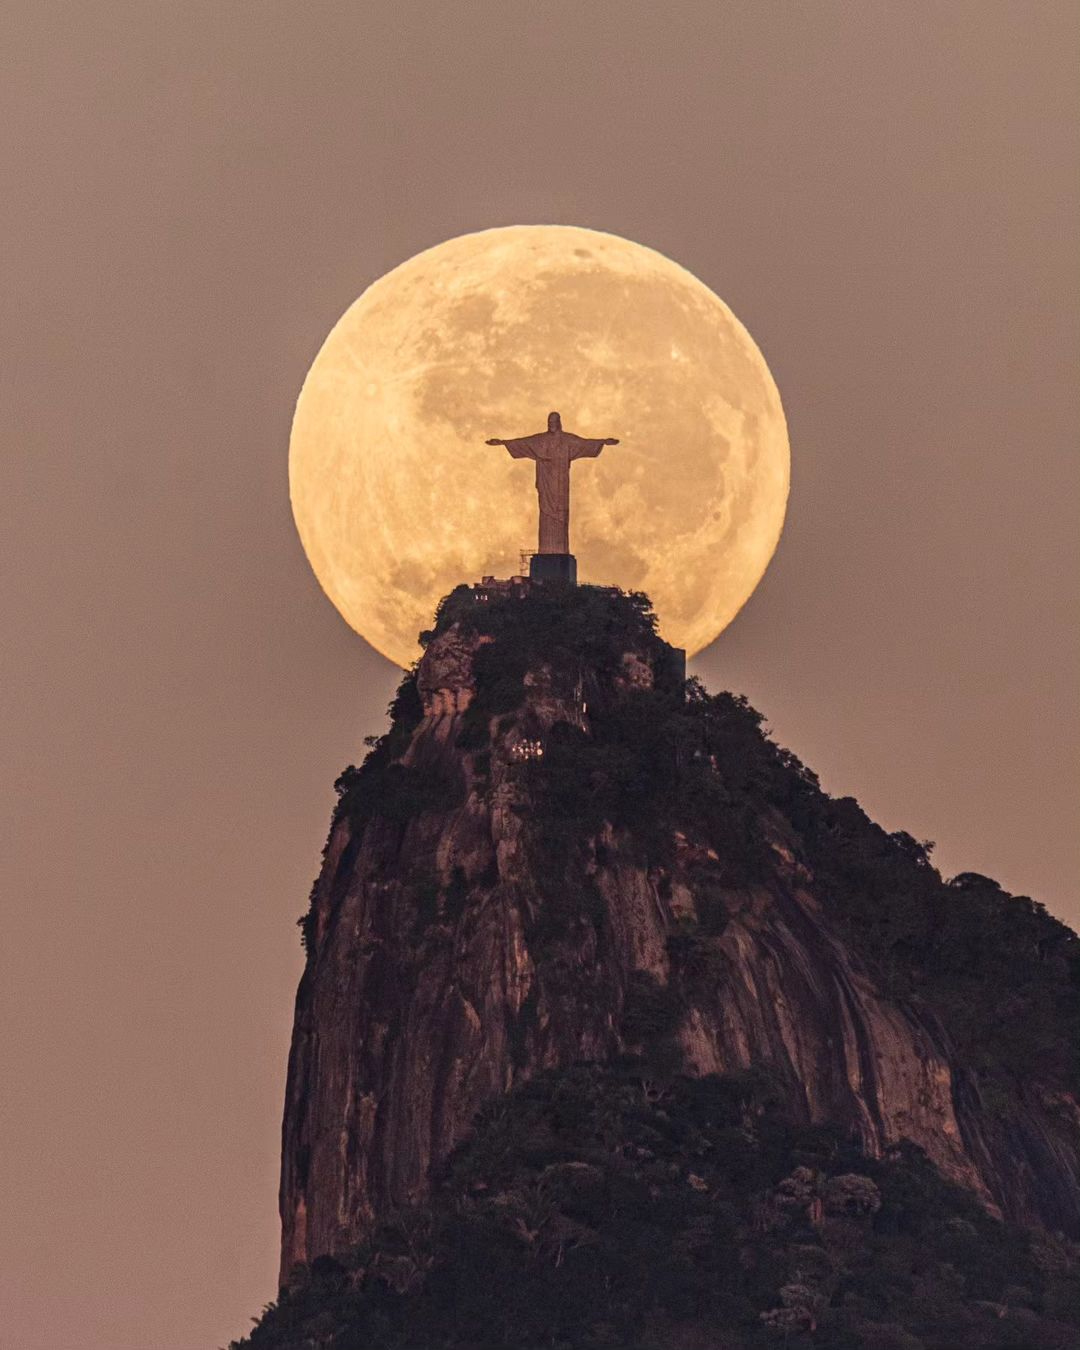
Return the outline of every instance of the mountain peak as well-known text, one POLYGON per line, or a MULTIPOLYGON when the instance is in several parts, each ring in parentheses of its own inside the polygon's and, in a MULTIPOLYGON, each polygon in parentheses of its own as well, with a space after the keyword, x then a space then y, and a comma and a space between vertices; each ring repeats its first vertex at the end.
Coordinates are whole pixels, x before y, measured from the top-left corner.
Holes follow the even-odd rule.
POLYGON ((542 1075, 630 1064, 647 1092, 675 1083, 765 1074, 792 1129, 827 1128, 872 1166, 909 1147, 991 1218, 1080 1233, 1080 1134, 1076 1095, 1077 937, 1035 905, 972 873, 945 882, 931 863, 931 845, 876 827, 852 799, 832 799, 793 754, 775 745, 746 699, 685 681, 682 654, 659 639, 648 598, 600 588, 493 582, 455 589, 440 605, 421 658, 393 699, 390 725, 361 766, 344 771, 322 867, 303 926, 308 959, 298 994, 283 1133, 281 1283, 321 1257, 345 1262, 397 1211, 438 1203, 439 1176, 474 1132, 479 1114, 542 1075))

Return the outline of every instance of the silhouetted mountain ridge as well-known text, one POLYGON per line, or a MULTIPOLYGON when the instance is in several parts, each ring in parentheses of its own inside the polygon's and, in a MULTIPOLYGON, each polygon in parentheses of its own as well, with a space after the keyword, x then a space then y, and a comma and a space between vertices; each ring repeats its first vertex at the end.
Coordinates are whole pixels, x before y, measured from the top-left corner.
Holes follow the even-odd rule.
POLYGON ((812 772, 771 740, 744 698, 684 682, 643 595, 550 585, 515 589, 460 587, 441 603, 421 661, 391 703, 391 728, 337 782, 339 800, 303 932, 308 961, 298 994, 283 1136, 283 1295, 250 1338, 253 1347, 678 1346, 965 1346, 1071 1345, 1080 1211, 1080 941, 1039 905, 973 873, 943 881, 924 842, 875 826, 851 798, 829 798, 812 772))

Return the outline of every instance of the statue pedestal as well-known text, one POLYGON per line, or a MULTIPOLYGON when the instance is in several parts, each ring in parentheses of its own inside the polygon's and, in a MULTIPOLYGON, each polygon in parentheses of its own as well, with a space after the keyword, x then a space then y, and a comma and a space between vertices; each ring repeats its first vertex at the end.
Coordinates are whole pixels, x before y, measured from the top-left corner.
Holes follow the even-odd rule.
POLYGON ((568 553, 538 553, 531 555, 529 573, 531 581, 559 581, 573 585, 577 585, 576 557, 568 553))

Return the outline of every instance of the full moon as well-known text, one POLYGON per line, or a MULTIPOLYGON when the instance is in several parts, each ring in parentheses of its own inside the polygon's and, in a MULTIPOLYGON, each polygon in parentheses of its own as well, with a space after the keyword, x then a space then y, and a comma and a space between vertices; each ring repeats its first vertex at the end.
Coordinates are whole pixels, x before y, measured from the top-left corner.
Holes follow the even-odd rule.
POLYGON ((786 424, 777 388, 753 339, 725 303, 690 272, 656 251, 608 233, 567 226, 514 226, 461 235, 420 253, 371 284, 333 327, 306 377, 295 411, 289 453, 290 498, 302 544, 320 585, 348 623, 388 659, 407 667, 419 653, 417 633, 430 625, 436 602, 457 584, 521 572, 521 552, 537 548, 536 467, 484 442, 543 432, 549 411, 560 411, 564 429, 588 438, 616 437, 620 443, 571 466, 570 542, 581 582, 648 592, 666 640, 695 654, 724 630, 753 592, 777 546, 786 510, 790 465, 786 424))

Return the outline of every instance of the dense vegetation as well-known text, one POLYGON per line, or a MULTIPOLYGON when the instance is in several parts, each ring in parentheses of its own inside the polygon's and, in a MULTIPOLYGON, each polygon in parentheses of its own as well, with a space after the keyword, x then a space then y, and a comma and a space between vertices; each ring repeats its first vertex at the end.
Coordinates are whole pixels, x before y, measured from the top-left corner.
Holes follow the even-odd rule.
POLYGON ((763 1075, 656 1082, 634 1061, 606 1067, 584 1066, 534 1079, 486 1110, 473 1140, 453 1158, 431 1204, 387 1219, 367 1244, 337 1259, 319 1257, 269 1309, 245 1345, 257 1350, 541 1350, 638 1350, 746 1350, 757 1345, 822 1350, 1063 1350, 1080 1345, 1080 1271, 1075 1247, 999 1225, 966 1193, 945 1183, 916 1149, 905 1146, 883 1161, 866 1160, 829 1128, 793 1126, 763 1075))
MULTIPOLYGON (((639 975, 627 990, 623 1032, 647 1057, 631 1065, 573 1070, 526 1085, 490 1109, 429 1206, 385 1223, 370 1244, 339 1262, 321 1257, 266 1315, 249 1342, 254 1347, 396 1350, 622 1346, 711 1350, 768 1344, 860 1350, 1074 1347, 1080 1298, 1075 1249, 998 1225, 911 1149, 872 1163, 828 1130, 794 1127, 760 1079, 687 1081, 664 1052, 680 1013, 678 980, 664 988, 639 975)), ((669 948, 683 987, 703 977, 726 919, 723 892, 770 879, 779 837, 813 877, 813 890, 884 991, 939 1023, 1004 1129, 1028 1087, 1075 1092, 1080 1085, 1080 940, 1040 905, 972 872, 944 880, 932 863, 932 844, 877 827, 851 798, 832 799, 796 757, 773 742, 746 699, 663 678, 674 668, 646 599, 582 587, 478 604, 467 587, 446 597, 428 641, 452 627, 494 637, 476 656, 477 691, 459 736, 475 777, 396 764, 422 714, 415 671, 406 676, 391 706, 391 728, 338 781, 339 809, 359 830, 376 818, 401 827, 425 811, 448 809, 484 786, 491 753, 527 713, 525 676, 545 662, 588 703, 588 732, 564 722, 547 731, 543 756, 515 768, 527 793, 532 871, 543 900, 528 939, 540 962, 575 925, 605 921, 586 866, 606 825, 619 828, 661 880, 673 861, 676 830, 711 847, 719 859, 695 878, 698 921, 670 936, 669 948), (659 677, 654 688, 635 688, 621 678, 627 650, 639 652, 659 677)))
POLYGON ((504 678, 511 686, 510 707, 518 706, 524 673, 544 661, 559 670, 588 670, 599 685, 608 682, 617 673, 625 650, 638 649, 655 657, 671 650, 656 634, 657 622, 648 597, 639 592, 625 593, 609 588, 546 583, 523 598, 496 595, 480 604, 469 586, 459 586, 439 603, 433 629, 419 635, 423 646, 455 625, 463 631, 495 638, 492 648, 482 653, 479 674, 489 700, 495 683, 504 678))

